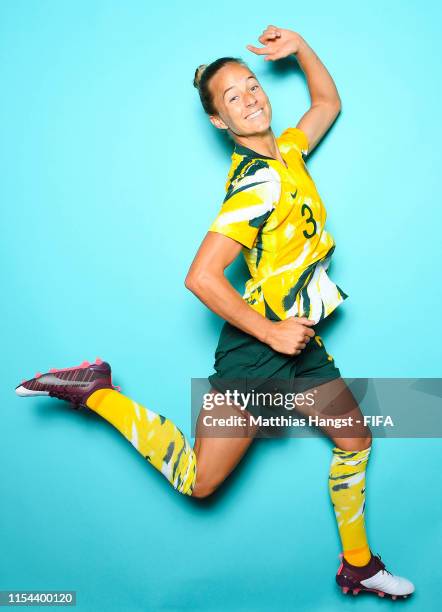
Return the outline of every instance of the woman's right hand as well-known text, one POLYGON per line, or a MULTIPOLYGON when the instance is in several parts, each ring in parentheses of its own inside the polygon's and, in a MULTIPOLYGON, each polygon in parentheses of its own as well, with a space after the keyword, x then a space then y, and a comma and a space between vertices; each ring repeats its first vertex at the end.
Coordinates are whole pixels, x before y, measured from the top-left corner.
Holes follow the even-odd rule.
POLYGON ((290 317, 285 320, 274 322, 269 326, 269 330, 265 339, 265 343, 269 345, 275 351, 290 355, 299 355, 313 336, 314 338, 315 332, 311 327, 315 325, 315 321, 310 320, 304 317, 290 317))

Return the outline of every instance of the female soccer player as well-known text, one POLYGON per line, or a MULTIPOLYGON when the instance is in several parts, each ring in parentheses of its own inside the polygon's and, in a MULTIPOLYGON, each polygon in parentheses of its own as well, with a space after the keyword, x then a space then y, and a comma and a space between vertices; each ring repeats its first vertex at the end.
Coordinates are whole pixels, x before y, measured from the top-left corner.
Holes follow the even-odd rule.
MULTIPOLYGON (((246 381, 303 381, 303 389, 316 387, 317 394, 314 407, 302 406, 297 410, 305 415, 338 415, 363 420, 358 406, 316 329, 346 298, 346 294, 328 277, 327 270, 336 243, 325 229, 326 211, 303 159, 319 142, 340 112, 340 98, 329 72, 299 33, 269 25, 259 38, 264 47, 246 47, 269 62, 295 54, 307 80, 312 104, 297 124, 275 138, 271 126, 272 109, 267 96, 255 74, 238 58, 224 57, 197 69, 194 80, 204 109, 213 125, 233 138, 234 149, 223 202, 189 269, 184 285, 225 321, 215 355, 215 372, 209 378, 212 393, 226 394, 232 380, 246 381), (242 251, 250 272, 243 297, 226 280, 224 271, 242 251)), ((256 407, 225 401, 217 405, 211 416, 246 416, 247 436, 241 435, 233 428, 230 436, 212 434, 199 414, 194 448, 171 420, 125 396, 112 383, 110 365, 97 358, 95 363, 84 362, 79 366, 39 374, 15 388, 18 396, 50 395, 93 410, 118 429, 155 468, 159 469, 178 492, 198 498, 209 496, 232 472, 256 436, 258 427, 251 418, 256 407)), ((414 591, 413 583, 386 570, 379 555, 373 555, 367 541, 364 520, 365 498, 365 472, 371 449, 371 431, 363 425, 337 429, 330 425, 320 427, 334 443, 328 483, 343 549, 336 580, 344 592, 371 591, 381 596, 406 597, 414 591)))

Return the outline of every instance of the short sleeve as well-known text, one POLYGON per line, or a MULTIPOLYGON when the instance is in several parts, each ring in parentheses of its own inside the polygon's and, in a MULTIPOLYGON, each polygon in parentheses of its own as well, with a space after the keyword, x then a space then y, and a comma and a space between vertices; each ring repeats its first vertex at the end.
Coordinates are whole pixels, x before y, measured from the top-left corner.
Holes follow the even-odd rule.
POLYGON ((300 155, 307 155, 308 153, 309 143, 308 138, 305 132, 298 128, 288 128, 278 137, 278 143, 280 146, 280 148, 284 147, 284 152, 288 153, 291 149, 295 151, 300 155))
POLYGON ((250 249, 253 245, 260 229, 267 220, 279 201, 281 190, 280 179, 278 173, 266 166, 254 172, 250 172, 245 176, 230 186, 218 215, 210 226, 209 231, 220 233, 233 239, 250 249))

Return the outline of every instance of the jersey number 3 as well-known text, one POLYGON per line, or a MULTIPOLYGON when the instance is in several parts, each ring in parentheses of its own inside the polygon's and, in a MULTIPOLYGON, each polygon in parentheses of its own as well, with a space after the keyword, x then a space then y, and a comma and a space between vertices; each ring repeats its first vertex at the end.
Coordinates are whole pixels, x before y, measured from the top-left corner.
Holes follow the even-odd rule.
POLYGON ((301 214, 303 217, 309 214, 305 220, 306 224, 312 224, 311 232, 304 230, 303 234, 305 238, 312 238, 315 234, 317 229, 317 225, 315 220, 313 216, 313 213, 311 209, 308 205, 304 203, 301 208, 301 214))

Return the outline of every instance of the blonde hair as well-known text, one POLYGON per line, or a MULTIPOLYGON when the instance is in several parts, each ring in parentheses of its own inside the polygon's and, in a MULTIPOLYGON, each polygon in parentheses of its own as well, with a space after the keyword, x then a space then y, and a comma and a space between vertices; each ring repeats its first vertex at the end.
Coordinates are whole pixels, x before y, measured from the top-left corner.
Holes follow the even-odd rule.
POLYGON ((206 64, 200 64, 195 71, 195 73, 193 83, 194 87, 199 88, 202 75, 208 65, 206 64))

